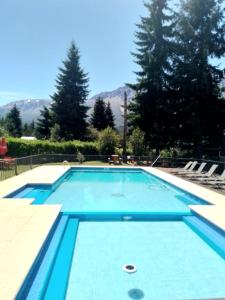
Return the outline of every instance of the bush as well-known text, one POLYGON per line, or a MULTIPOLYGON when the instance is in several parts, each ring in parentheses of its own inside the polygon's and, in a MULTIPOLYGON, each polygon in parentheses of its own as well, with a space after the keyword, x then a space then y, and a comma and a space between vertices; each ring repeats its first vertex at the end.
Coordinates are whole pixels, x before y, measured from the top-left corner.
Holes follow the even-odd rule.
POLYGON ((79 151, 77 153, 77 159, 80 164, 82 164, 85 160, 85 156, 79 151))
POLYGON ((169 149, 164 149, 160 151, 160 154, 161 158, 181 158, 192 157, 192 151, 184 150, 179 149, 181 148, 171 148, 169 149))
POLYGON ((55 142, 36 140, 32 141, 22 140, 18 138, 8 138, 8 143, 9 155, 15 157, 19 157, 40 154, 70 154, 77 153, 78 151, 85 155, 95 155, 99 154, 98 151, 98 144, 95 142, 68 141, 66 142, 55 142))
POLYGON ((51 142, 55 142, 60 141, 60 126, 57 124, 56 124, 51 128, 50 133, 50 140, 51 142))
POLYGON ((8 132, 2 127, 0 125, 0 137, 4 137, 8 136, 8 132))
POLYGON ((140 128, 135 128, 132 133, 129 139, 130 146, 132 150, 132 154, 136 156, 141 156, 145 154, 144 134, 144 132, 139 129, 140 128))
POLYGON ((98 139, 99 145, 99 150, 101 154, 106 155, 110 155, 115 154, 116 149, 118 145, 119 139, 118 135, 117 134, 112 128, 108 127, 107 128, 101 131, 99 135, 99 141, 98 139))

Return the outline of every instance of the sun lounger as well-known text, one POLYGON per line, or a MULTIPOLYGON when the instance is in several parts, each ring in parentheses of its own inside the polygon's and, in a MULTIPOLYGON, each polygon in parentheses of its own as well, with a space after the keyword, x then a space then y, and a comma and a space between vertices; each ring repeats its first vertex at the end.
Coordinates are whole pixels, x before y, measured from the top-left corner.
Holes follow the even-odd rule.
POLYGON ((211 177, 217 168, 218 166, 217 164, 213 164, 207 173, 197 176, 199 177, 193 178, 192 176, 192 179, 194 179, 198 181, 205 181, 211 177))
POLYGON ((181 170, 182 172, 190 168, 193 163, 193 161, 189 161, 183 168, 177 168, 176 170, 172 170, 171 173, 179 173, 181 170))
POLYGON ((177 175, 175 174, 179 175, 188 174, 192 172, 193 172, 194 169, 198 163, 199 162, 196 161, 192 162, 191 166, 186 170, 182 170, 174 174, 177 175))
POLYGON ((187 174, 183 174, 183 176, 188 177, 198 176, 201 175, 201 174, 203 170, 207 164, 208 163, 202 162, 204 163, 201 163, 199 167, 196 171, 192 172, 188 172, 187 174))
POLYGON ((207 179, 209 178, 207 178, 204 183, 205 184, 207 185, 207 184, 217 187, 215 186, 221 185, 225 185, 225 170, 223 170, 223 172, 218 176, 211 178, 207 179))

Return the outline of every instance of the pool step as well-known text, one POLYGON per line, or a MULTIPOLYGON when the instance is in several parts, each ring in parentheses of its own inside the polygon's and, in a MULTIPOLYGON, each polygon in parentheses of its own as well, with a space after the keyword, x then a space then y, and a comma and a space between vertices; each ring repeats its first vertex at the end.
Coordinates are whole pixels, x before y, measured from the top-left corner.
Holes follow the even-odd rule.
POLYGON ((45 287, 48 281, 57 251, 59 247, 60 243, 69 219, 69 217, 63 215, 60 219, 51 235, 43 248, 40 260, 36 264, 34 273, 32 278, 27 278, 27 287, 29 287, 29 290, 27 290, 16 299, 25 299, 29 300, 38 299, 42 299, 45 289, 45 287))
POLYGON ((225 259, 225 232, 224 232, 218 228, 217 228, 212 224, 211 224, 196 216, 186 216, 188 217, 183 217, 183 219, 187 225, 188 225, 203 239, 220 255, 225 259))
POLYGON ((74 251, 75 243, 79 224, 79 220, 71 217, 68 221, 65 231, 56 255, 53 267, 51 270, 51 274, 44 294, 43 300, 51 300, 55 299, 60 300, 64 300, 65 298, 67 287, 70 271, 71 264, 74 251))

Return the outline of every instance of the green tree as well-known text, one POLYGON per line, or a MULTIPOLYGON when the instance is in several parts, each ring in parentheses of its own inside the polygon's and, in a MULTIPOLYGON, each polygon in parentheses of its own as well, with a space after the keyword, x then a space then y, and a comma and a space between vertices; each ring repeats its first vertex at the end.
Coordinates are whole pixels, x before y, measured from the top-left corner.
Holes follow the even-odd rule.
POLYGON ((90 141, 94 141, 98 140, 99 132, 97 129, 90 126, 87 127, 86 140, 90 141))
POLYGON ((9 134, 10 135, 14 137, 21 137, 22 133, 22 123, 20 115, 20 111, 17 108, 15 104, 13 107, 6 116, 6 120, 5 118, 6 124, 6 128, 9 134))
POLYGON ((60 141, 60 126, 58 124, 54 124, 54 125, 50 130, 50 139, 53 143, 54 142, 60 141))
POLYGON ((23 135, 26 136, 30 135, 29 134, 29 130, 28 125, 27 123, 24 123, 22 131, 23 131, 23 135))
POLYGON ((29 134, 32 136, 34 136, 35 130, 35 124, 34 119, 28 126, 29 134))
POLYGON ((145 149, 144 132, 139 129, 140 128, 135 128, 132 132, 132 133, 129 139, 129 143, 130 143, 133 155, 138 156, 144 155, 145 149))
POLYGON ((177 43, 179 46, 177 54, 174 60, 175 73, 174 74, 173 86, 174 90, 179 91, 176 96, 177 98, 177 111, 179 138, 182 144, 191 143, 201 154, 201 147, 205 145, 215 147, 221 145, 223 141, 225 103, 221 96, 219 85, 223 76, 223 72, 216 66, 212 62, 212 58, 220 59, 225 53, 225 23, 222 4, 222 0, 184 0, 181 5, 177 21, 177 43))
POLYGON ((96 99, 90 121, 91 125, 98 130, 101 130, 106 128, 107 127, 106 112, 106 108, 105 103, 103 99, 99 97, 99 98, 96 99))
POLYGON ((52 115, 50 110, 46 107, 45 107, 41 110, 40 114, 40 118, 37 121, 35 132, 35 135, 40 139, 49 139, 51 135, 51 128, 53 125, 52 115))
POLYGON ((168 121, 164 117, 167 113, 171 98, 169 86, 170 80, 170 76, 172 71, 171 62, 175 46, 173 40, 174 20, 174 16, 171 10, 168 6, 168 0, 153 0, 145 4, 149 16, 141 18, 141 22, 138 26, 138 32, 136 32, 136 37, 137 53, 133 53, 136 62, 141 69, 137 72, 137 83, 128 85, 134 89, 136 95, 129 108, 130 112, 130 123, 134 128, 138 127, 145 132, 145 139, 153 147, 159 149, 165 146, 167 139, 166 140, 167 131, 169 126, 168 121))
POLYGON ((119 142, 119 138, 115 131, 112 128, 108 127, 107 128, 101 131, 99 135, 99 147, 100 153, 106 155, 110 155, 115 154, 116 147, 117 147, 119 142))
POLYGON ((58 124, 60 128, 60 132, 59 133, 60 137, 66 140, 70 140, 77 139, 81 140, 85 139, 86 129, 87 125, 86 120, 88 107, 84 105, 88 94, 88 81, 87 74, 83 70, 80 65, 80 57, 79 52, 77 48, 73 42, 72 42, 65 61, 63 61, 63 67, 58 69, 60 72, 56 81, 56 85, 57 91, 52 97, 53 103, 51 107, 53 113, 53 117, 54 123, 58 124))
POLYGON ((114 117, 111 107, 110 102, 108 102, 105 109, 106 122, 107 126, 105 127, 111 127, 113 129, 115 128, 114 117))
POLYGON ((0 138, 3 137, 7 136, 8 134, 4 127, 3 128, 0 124, 0 138))
POLYGON ((24 123, 22 131, 23 131, 23 135, 26 136, 32 136, 34 135, 35 125, 34 121, 33 120, 30 124, 26 123, 24 123))

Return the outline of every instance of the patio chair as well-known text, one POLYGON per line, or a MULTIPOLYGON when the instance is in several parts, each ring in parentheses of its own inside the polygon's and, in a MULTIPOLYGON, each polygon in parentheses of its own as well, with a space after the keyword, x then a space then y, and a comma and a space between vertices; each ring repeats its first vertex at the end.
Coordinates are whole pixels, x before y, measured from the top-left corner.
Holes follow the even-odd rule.
POLYGON ((204 183, 202 183, 207 185, 208 184, 216 187, 221 185, 225 185, 225 168, 222 173, 218 176, 212 178, 206 179, 204 183))
POLYGON ((120 155, 111 155, 108 159, 109 164, 111 165, 112 164, 117 165, 122 163, 122 159, 118 156, 120 155))
POLYGON ((172 170, 171 173, 179 173, 181 170, 182 172, 188 169, 190 168, 188 167, 192 167, 191 166, 193 162, 194 161, 191 161, 187 162, 187 164, 182 168, 177 168, 176 170, 172 170))
POLYGON ((203 170, 207 164, 208 163, 202 162, 204 163, 201 163, 199 167, 196 171, 190 172, 187 173, 189 174, 183 174, 183 176, 188 177, 198 176, 201 175, 201 174, 203 170))
POLYGON ((207 173, 201 175, 197 175, 199 176, 195 178, 192 177, 193 180, 195 180, 203 182, 207 180, 207 179, 211 177, 217 168, 218 166, 217 164, 213 164, 207 173))
POLYGON ((188 174, 192 172, 193 172, 194 169, 198 163, 199 162, 196 161, 192 162, 192 163, 188 169, 184 170, 180 170, 179 172, 175 173, 175 175, 181 175, 182 176, 184 174, 188 174))

